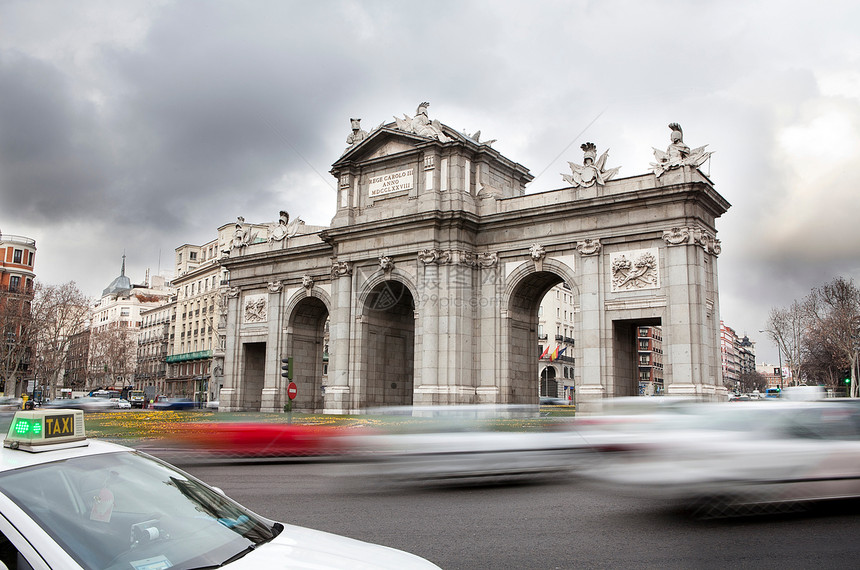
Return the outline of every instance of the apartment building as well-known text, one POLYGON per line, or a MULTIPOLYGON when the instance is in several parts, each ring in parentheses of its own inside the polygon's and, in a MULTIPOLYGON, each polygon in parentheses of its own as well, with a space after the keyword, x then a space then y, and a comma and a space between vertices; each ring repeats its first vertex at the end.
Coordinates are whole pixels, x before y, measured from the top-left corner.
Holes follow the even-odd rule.
POLYGON ((135 384, 138 350, 138 338, 142 321, 141 312, 168 303, 175 291, 163 276, 147 276, 145 284, 133 284, 125 272, 125 257, 124 255, 121 272, 103 292, 101 297, 93 306, 90 328, 89 359, 86 389, 103 388, 121 389, 135 384))
POLYGON ((539 392, 539 396, 557 397, 572 400, 575 391, 574 382, 575 378, 574 335, 575 296, 566 283, 562 283, 552 288, 544 297, 539 308, 538 321, 539 392))
POLYGON ((221 385, 221 369, 216 362, 223 361, 224 342, 218 331, 219 288, 222 280, 222 270, 217 261, 221 254, 218 239, 202 245, 185 244, 175 249, 175 276, 172 284, 176 287, 176 301, 169 329, 165 394, 173 396, 189 397, 199 402, 206 402, 218 399, 221 385))

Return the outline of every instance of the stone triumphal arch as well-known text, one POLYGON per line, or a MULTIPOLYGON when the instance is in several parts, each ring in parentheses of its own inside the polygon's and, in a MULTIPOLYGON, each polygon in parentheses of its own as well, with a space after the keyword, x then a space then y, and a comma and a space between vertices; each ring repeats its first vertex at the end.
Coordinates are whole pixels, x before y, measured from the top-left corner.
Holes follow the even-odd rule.
POLYGON ((280 411, 286 402, 286 382, 281 375, 280 358, 292 355, 298 393, 295 408, 340 413, 374 406, 538 402, 538 310, 542 297, 554 286, 563 282, 576 297, 575 340, 576 398, 580 411, 594 410, 603 397, 637 394, 636 326, 662 326, 665 393, 718 398, 724 391, 721 381, 717 257, 721 250, 714 223, 730 206, 698 168, 711 153, 685 146, 680 126, 673 123, 667 152, 657 150, 651 173, 621 179, 593 143, 582 144, 583 164, 572 163, 565 188, 526 195, 525 186, 533 178, 525 167, 506 158, 478 136, 456 131, 430 118, 423 102, 415 114, 366 132, 354 118, 346 149, 330 170, 337 181, 337 210, 329 227, 312 227, 282 211, 278 224, 246 224, 242 219, 222 232, 223 267, 228 278, 223 297, 226 319, 225 376, 220 398, 222 409, 280 411))

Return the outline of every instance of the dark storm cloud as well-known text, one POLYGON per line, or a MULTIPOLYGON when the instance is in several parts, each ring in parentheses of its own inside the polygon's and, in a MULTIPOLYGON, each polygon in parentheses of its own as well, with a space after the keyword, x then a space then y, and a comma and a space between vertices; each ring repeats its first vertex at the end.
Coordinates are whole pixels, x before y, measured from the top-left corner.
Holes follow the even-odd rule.
POLYGON ((102 190, 109 178, 110 163, 104 160, 105 150, 100 142, 98 118, 91 104, 75 95, 65 74, 51 65, 20 53, 5 51, 0 54, 0 182, 4 208, 13 208, 19 219, 36 221, 73 219, 99 206, 102 190))

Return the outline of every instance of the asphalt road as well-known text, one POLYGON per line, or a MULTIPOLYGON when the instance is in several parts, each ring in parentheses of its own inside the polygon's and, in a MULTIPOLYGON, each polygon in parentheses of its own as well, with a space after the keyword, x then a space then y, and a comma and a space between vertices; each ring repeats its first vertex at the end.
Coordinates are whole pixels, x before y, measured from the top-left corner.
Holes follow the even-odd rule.
POLYGON ((699 521, 650 501, 602 494, 571 481, 446 489, 430 488, 376 489, 359 488, 334 475, 350 467, 332 463, 258 463, 219 465, 182 465, 187 471, 224 490, 230 496, 266 517, 410 551, 429 559, 445 569, 688 568, 855 568, 860 560, 860 501, 844 502, 798 513, 699 521))

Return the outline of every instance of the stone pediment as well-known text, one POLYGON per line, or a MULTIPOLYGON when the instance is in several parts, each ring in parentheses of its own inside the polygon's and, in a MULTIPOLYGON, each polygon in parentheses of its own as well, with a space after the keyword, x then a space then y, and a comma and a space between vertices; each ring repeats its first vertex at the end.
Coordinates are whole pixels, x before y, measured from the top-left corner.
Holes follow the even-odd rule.
MULTIPOLYGON (((348 162, 357 163, 407 152, 432 144, 442 144, 439 140, 407 132, 397 129, 395 123, 389 123, 374 130, 363 140, 349 148, 345 152, 333 165, 335 169, 348 162)), ((449 127, 443 125, 443 130, 450 140, 449 142, 463 142, 464 137, 449 127)))

